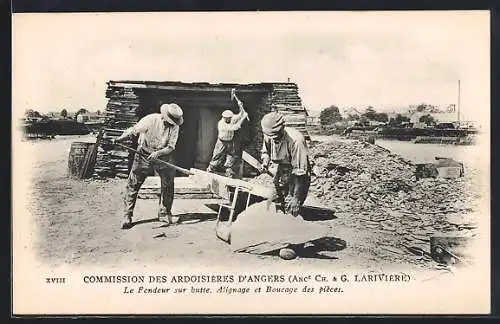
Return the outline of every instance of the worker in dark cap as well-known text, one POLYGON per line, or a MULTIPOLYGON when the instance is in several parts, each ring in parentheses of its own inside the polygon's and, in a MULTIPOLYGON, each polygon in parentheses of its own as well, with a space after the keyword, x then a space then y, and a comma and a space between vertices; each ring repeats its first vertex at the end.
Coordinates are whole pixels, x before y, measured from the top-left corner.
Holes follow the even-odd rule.
POLYGON ((283 211, 297 217, 300 208, 303 204, 308 194, 311 178, 311 168, 308 149, 305 139, 301 132, 293 128, 285 127, 285 120, 283 115, 278 112, 272 112, 265 115, 261 121, 262 130, 264 135, 261 159, 263 167, 262 172, 268 170, 275 174, 274 179, 274 184, 278 197, 278 204, 281 204, 283 211))

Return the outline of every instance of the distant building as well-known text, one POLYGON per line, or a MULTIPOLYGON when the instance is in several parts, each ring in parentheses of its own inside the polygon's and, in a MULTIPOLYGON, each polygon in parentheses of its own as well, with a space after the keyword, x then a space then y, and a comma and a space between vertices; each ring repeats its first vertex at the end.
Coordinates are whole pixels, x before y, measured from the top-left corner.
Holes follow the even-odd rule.
POLYGON ((426 115, 430 115, 435 119, 437 124, 443 124, 452 125, 456 128, 475 128, 480 129, 480 125, 475 121, 466 119, 462 115, 459 123, 458 117, 456 112, 434 113, 419 112, 415 112, 410 118, 410 122, 414 124, 413 128, 425 128, 429 126, 419 121, 422 116, 426 115))
POLYGON ((320 112, 316 111, 307 110, 306 123, 309 126, 320 126, 321 124, 320 116, 320 112))
POLYGON ((381 126, 386 124, 387 123, 373 120, 369 120, 369 122, 368 120, 369 126, 381 126))
POLYGON ((399 115, 403 117, 409 117, 409 113, 407 112, 387 112, 387 115, 389 120, 394 119, 399 115))
POLYGON ((102 114, 97 114, 97 112, 89 112, 85 113, 81 113, 77 115, 77 122, 82 123, 97 123, 104 122, 104 117, 106 117, 102 114))
POLYGON ((348 128, 349 127, 353 127, 357 125, 358 123, 359 125, 359 121, 357 120, 351 120, 347 121, 348 128))
POLYGON ((319 116, 307 116, 306 118, 306 122, 308 126, 319 126, 321 125, 321 121, 319 116))
POLYGON ((43 120, 43 117, 27 116, 25 116, 24 119, 26 122, 38 122, 43 120))
POLYGON ((57 113, 53 112, 49 112, 44 115, 50 119, 57 119, 61 116, 57 113))
POLYGON ((422 116, 429 115, 436 120, 437 123, 453 123, 457 122, 457 114, 455 113, 438 113, 420 112, 416 112, 412 114, 410 118, 410 122, 414 123, 416 125, 421 124, 420 119, 422 116))

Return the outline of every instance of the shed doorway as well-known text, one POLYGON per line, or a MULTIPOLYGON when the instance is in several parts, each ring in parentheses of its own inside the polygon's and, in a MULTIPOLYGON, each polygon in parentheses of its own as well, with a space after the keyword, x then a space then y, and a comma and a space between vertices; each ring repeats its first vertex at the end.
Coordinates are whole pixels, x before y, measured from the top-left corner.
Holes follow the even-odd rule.
MULTIPOLYGON (((184 117, 184 122, 180 127, 178 140, 173 156, 175 164, 186 169, 195 168, 204 170, 208 167, 217 138, 217 124, 221 117, 222 112, 227 109, 231 109, 235 114, 238 110, 237 105, 230 98, 230 91, 226 92, 196 91, 173 91, 161 90, 151 91, 141 94, 141 102, 144 108, 141 117, 152 112, 159 112, 159 107, 164 103, 176 103, 182 108, 184 117)), ((249 137, 249 126, 244 124, 238 135, 244 143, 249 137)), ((241 98, 248 112, 255 111, 258 106, 257 102, 246 102, 241 98)), ((178 171, 177 176, 186 176, 178 171)))

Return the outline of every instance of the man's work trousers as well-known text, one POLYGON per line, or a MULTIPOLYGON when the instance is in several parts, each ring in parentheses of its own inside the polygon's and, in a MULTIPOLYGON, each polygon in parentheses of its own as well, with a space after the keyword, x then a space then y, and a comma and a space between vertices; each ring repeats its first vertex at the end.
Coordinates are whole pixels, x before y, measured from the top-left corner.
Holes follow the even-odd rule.
MULTIPOLYGON (((278 202, 283 205, 286 196, 295 192, 295 185, 292 173, 291 174, 292 168, 289 164, 282 164, 278 163, 276 173, 273 181, 278 197, 278 202)), ((301 206, 302 206, 307 197, 310 185, 311 179, 310 175, 308 174, 303 176, 305 181, 303 188, 300 190, 298 199, 301 206)))
POLYGON ((224 141, 217 139, 212 156, 210 163, 211 169, 217 169, 223 166, 227 169, 231 169, 234 171, 236 170, 234 169, 236 162, 236 150, 235 139, 228 141, 224 141))
MULTIPOLYGON (((171 168, 163 166, 160 162, 148 161, 136 153, 128 179, 128 180, 124 202, 125 202, 125 211, 124 216, 127 220, 132 218, 134 209, 139 191, 142 185, 148 176, 152 175, 156 172, 159 176, 161 181, 161 194, 159 204, 159 212, 158 216, 163 216, 171 212, 174 195, 174 184, 175 170, 171 168)), ((168 156, 164 156, 160 158, 163 160, 172 162, 168 156)))

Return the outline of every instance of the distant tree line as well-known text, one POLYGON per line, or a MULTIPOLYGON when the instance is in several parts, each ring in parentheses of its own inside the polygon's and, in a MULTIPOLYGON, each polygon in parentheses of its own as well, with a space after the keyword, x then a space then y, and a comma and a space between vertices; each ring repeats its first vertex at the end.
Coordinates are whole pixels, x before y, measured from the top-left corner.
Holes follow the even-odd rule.
POLYGON ((340 112, 338 107, 334 105, 328 107, 323 109, 320 114, 320 121, 321 125, 330 125, 346 120, 355 120, 366 121, 371 120, 381 122, 388 122, 389 120, 387 113, 377 113, 375 109, 371 106, 367 107, 364 113, 359 115, 355 113, 353 114, 349 113, 345 119, 340 112))
POLYGON ((27 111, 26 109, 25 115, 26 117, 35 118, 42 118, 42 116, 39 112, 32 109, 28 109, 27 111))
MULTIPOLYGON (((373 106, 368 106, 362 113, 354 108, 350 108, 345 111, 346 116, 343 117, 338 107, 334 105, 332 105, 321 110, 320 117, 320 124, 324 126, 333 124, 344 121, 353 121, 351 120, 359 121, 359 123, 364 124, 370 121, 374 121, 389 124, 387 125, 395 126, 400 125, 406 122, 410 122, 410 118, 401 114, 396 114, 394 118, 389 118, 388 114, 383 112, 377 112, 373 106)), ((423 115, 419 118, 419 122, 429 125, 434 125, 438 122, 432 117, 431 113, 440 113, 445 111, 439 110, 436 106, 423 103, 417 105, 410 105, 410 111, 415 111, 420 113, 427 112, 427 114, 423 115)))
POLYGON ((437 122, 435 118, 429 114, 425 115, 423 115, 419 118, 419 122, 424 123, 428 125, 433 125, 437 124, 437 122))
POLYGON ((320 114, 320 121, 321 125, 331 125, 335 123, 343 120, 343 118, 341 114, 340 113, 339 108, 333 105, 331 106, 323 109, 320 114))
POLYGON ((400 125, 406 122, 410 122, 410 118, 407 117, 400 114, 396 114, 395 118, 391 118, 389 122, 389 125, 393 126, 400 125))

